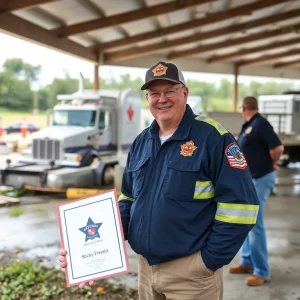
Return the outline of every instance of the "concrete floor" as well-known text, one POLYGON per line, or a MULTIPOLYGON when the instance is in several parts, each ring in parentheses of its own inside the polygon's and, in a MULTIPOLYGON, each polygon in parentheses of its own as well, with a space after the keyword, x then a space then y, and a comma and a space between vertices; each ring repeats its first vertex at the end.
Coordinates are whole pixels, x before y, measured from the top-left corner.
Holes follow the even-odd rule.
MULTIPOLYGON (((300 185, 275 188, 277 195, 270 198, 267 205, 265 220, 268 238, 269 259, 272 270, 271 281, 260 287, 248 287, 243 283, 247 275, 233 275, 228 273, 228 265, 224 270, 224 300, 293 300, 300 299, 300 185)), ((31 197, 23 197, 21 203, 25 213, 16 218, 11 218, 9 214, 10 208, 0 208, 0 255, 19 248, 19 258, 37 259, 46 265, 58 267, 58 252, 60 248, 60 241, 57 221, 56 204, 63 202, 63 198, 42 195, 31 197)), ((110 280, 123 283, 131 287, 136 287, 137 269, 135 255, 127 244, 131 270, 129 274, 119 276, 110 280)), ((277 173, 278 183, 287 182, 293 179, 300 179, 300 170, 299 166, 289 169, 280 169, 277 173)), ((232 262, 238 263, 239 255, 232 262)))

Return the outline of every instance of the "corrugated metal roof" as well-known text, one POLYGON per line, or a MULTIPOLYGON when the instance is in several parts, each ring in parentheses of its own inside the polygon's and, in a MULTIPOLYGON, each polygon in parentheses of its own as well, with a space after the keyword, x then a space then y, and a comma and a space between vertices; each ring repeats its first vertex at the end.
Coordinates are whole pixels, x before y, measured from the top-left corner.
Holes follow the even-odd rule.
POLYGON ((300 78, 300 44, 297 40, 300 36, 300 0, 171 0, 167 1, 157 0, 5 0, 0 2, 0 30, 83 58, 99 64, 149 67, 158 60, 173 60, 186 71, 233 73, 234 65, 239 64, 239 74, 300 78), (296 62, 280 68, 281 64, 294 61, 296 62))

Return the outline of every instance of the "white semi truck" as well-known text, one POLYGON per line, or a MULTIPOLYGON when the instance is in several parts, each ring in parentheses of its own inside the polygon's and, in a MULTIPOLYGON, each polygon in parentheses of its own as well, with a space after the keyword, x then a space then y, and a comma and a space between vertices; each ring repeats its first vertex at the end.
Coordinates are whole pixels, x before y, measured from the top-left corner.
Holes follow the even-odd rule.
POLYGON ((140 131, 140 114, 141 100, 139 92, 131 90, 84 90, 81 80, 79 91, 69 95, 58 95, 58 103, 53 110, 52 125, 33 134, 31 147, 23 151, 23 159, 17 164, 13 166, 8 159, 5 166, 0 167, 1 177, 1 184, 19 187, 26 185, 43 188, 64 189, 71 187, 87 187, 98 186, 111 183, 114 175, 113 168, 119 162, 119 157, 126 156, 131 144, 140 131))

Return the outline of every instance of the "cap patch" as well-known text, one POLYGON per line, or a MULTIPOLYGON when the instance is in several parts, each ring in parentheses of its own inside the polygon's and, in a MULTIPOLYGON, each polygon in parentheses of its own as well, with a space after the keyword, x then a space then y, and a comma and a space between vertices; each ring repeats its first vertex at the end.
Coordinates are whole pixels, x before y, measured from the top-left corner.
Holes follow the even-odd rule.
POLYGON ((225 154, 230 166, 234 168, 240 169, 244 169, 247 167, 247 163, 244 156, 239 147, 236 143, 232 143, 228 145, 225 151, 225 154))
POLYGON ((152 68, 152 71, 155 77, 156 76, 160 76, 165 75, 168 68, 168 67, 165 66, 161 64, 157 65, 153 70, 152 68))
POLYGON ((186 144, 181 145, 181 150, 180 154, 184 156, 192 156, 193 152, 198 148, 195 146, 193 141, 189 141, 189 142, 184 143, 186 144))

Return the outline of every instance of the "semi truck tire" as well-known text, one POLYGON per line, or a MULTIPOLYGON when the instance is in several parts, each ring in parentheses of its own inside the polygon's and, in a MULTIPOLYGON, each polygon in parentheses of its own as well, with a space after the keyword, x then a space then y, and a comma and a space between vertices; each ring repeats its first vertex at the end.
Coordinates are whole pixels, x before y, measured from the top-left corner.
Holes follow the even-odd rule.
POLYGON ((105 167, 103 171, 102 178, 102 185, 109 185, 113 184, 114 180, 114 165, 109 165, 105 166, 105 167))

